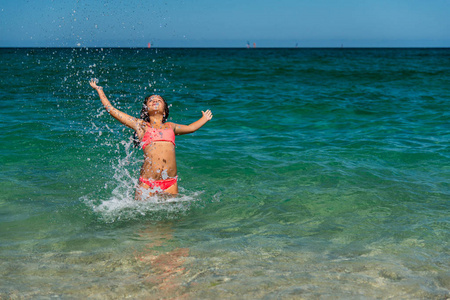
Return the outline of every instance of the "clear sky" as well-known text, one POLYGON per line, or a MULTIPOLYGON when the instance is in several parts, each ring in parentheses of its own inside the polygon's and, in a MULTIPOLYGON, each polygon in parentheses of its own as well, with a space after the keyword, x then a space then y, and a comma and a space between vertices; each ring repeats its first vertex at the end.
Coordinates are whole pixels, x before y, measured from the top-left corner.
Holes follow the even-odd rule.
POLYGON ((247 0, 141 0, 89 0, 0 0, 0 47, 146 47, 150 41, 154 47, 245 47, 248 41, 258 47, 307 47, 409 47, 450 47, 450 0, 247 0))

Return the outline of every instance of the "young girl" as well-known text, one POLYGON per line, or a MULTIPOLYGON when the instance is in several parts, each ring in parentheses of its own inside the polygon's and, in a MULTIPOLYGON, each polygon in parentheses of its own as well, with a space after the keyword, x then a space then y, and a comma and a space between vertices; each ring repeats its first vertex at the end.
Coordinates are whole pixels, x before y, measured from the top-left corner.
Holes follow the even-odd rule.
POLYGON ((102 88, 96 84, 96 80, 92 79, 90 82, 91 87, 97 91, 103 105, 109 114, 122 123, 135 131, 135 137, 137 137, 144 152, 144 162, 140 172, 139 184, 136 193, 136 199, 141 201, 143 192, 146 191, 151 195, 157 193, 174 194, 178 194, 177 175, 177 170, 175 152, 175 135, 179 135, 191 133, 196 131, 212 118, 212 114, 210 110, 202 111, 203 116, 200 119, 189 125, 181 125, 170 122, 166 122, 169 114, 168 106, 164 99, 158 95, 154 95, 146 97, 140 115, 141 119, 135 118, 114 108, 107 98, 102 88))

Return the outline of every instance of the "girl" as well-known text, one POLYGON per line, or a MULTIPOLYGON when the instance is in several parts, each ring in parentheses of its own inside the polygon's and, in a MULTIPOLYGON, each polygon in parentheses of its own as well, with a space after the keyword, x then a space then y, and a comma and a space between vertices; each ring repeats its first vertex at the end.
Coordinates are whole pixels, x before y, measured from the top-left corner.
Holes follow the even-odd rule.
POLYGON ((151 195, 158 193, 171 194, 173 195, 178 193, 177 177, 177 170, 175 152, 175 135, 179 135, 191 133, 196 131, 211 119, 213 115, 210 110, 202 111, 203 116, 200 119, 189 125, 181 125, 166 121, 169 115, 169 110, 166 102, 160 95, 154 95, 146 97, 140 115, 140 119, 135 118, 114 108, 107 98, 102 87, 96 85, 96 79, 92 79, 90 82, 91 87, 97 91, 103 105, 109 114, 122 123, 135 131, 135 139, 137 137, 144 152, 144 162, 140 172, 139 184, 136 193, 136 199, 141 201, 143 192, 146 191, 151 195))

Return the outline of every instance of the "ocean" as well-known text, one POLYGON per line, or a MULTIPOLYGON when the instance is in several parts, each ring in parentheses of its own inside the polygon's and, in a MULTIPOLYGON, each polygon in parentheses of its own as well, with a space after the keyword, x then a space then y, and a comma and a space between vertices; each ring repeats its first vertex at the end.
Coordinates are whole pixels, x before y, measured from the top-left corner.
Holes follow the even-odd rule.
POLYGON ((450 49, 384 49, 310 48, 276 49, 4 48, 0 49, 0 299, 34 299, 358 299, 449 299, 450 289, 450 49), (201 111, 211 109, 215 117, 196 133, 176 137, 176 147, 180 193, 174 198, 153 197, 144 202, 134 202, 134 191, 143 159, 142 150, 132 147, 132 132, 107 114, 88 80, 96 77, 112 103, 119 109, 137 118, 145 95, 161 94, 170 105, 169 121, 187 125, 201 117, 201 111))

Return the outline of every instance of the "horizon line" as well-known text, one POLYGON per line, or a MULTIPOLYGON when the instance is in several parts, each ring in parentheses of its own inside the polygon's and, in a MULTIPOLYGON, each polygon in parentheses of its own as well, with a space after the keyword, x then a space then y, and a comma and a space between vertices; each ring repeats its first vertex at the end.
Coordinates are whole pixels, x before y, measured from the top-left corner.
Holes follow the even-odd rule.
POLYGON ((239 46, 241 47, 225 46, 165 46, 159 47, 155 46, 150 48, 142 46, 72 46, 74 47, 66 46, 0 46, 0 49, 16 49, 20 48, 27 49, 33 48, 38 49, 103 49, 146 49, 150 50, 155 49, 244 49, 249 51, 259 49, 450 49, 450 46, 352 46, 348 47, 342 46, 308 46, 302 47, 298 46, 286 47, 266 46, 256 47, 247 47, 239 46))

